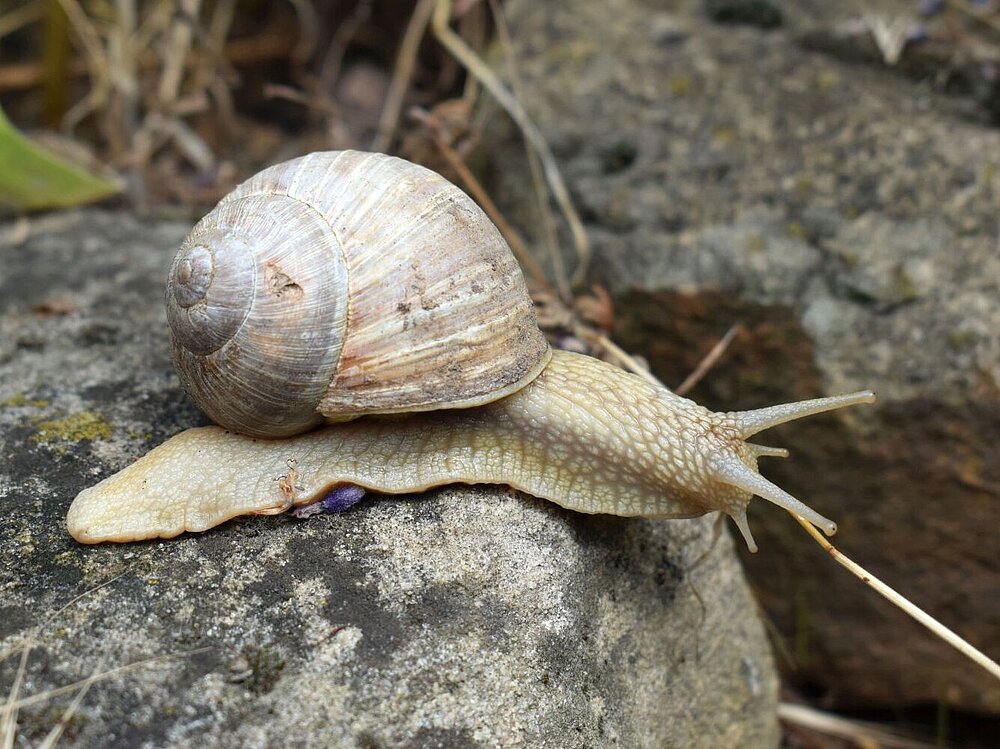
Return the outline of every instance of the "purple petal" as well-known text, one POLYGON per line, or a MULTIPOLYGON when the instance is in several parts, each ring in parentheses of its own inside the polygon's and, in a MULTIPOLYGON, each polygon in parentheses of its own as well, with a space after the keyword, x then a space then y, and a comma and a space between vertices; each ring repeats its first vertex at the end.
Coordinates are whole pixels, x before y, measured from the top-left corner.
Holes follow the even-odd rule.
POLYGON ((345 511, 360 501, 366 495, 366 490, 360 486, 349 484, 343 484, 332 488, 322 497, 315 502, 302 506, 294 507, 289 513, 298 518, 307 518, 317 514, 333 514, 345 511))

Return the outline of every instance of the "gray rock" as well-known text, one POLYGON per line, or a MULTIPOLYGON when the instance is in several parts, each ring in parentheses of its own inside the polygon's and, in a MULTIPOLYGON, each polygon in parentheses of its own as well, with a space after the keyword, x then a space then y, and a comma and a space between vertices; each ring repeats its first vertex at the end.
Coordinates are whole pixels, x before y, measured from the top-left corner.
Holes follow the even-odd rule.
MULTIPOLYGON (((288 517, 250 518, 168 542, 82 547, 71 540, 62 523, 76 492, 202 418, 186 400, 169 365, 161 297, 166 264, 187 225, 139 222, 125 215, 86 212, 20 246, 4 245, 0 298, 0 503, 5 519, 0 541, 0 652, 9 653, 31 627, 41 627, 20 694, 33 695, 145 658, 168 656, 109 676, 91 687, 69 724, 61 746, 144 747, 417 747, 776 746, 776 677, 755 607, 726 536, 700 565, 694 562, 711 544, 711 520, 659 522, 578 515, 500 487, 451 488, 417 497, 368 499, 344 514, 298 521, 288 517), (59 607, 86 590, 92 591, 61 612, 59 607)), ((69 697, 28 706, 18 715, 21 739, 35 745, 59 718, 69 697)), ((7 694, 19 659, 10 654, 0 665, 0 693, 7 694)))
MULTIPOLYGON (((767 439, 792 448, 792 459, 764 469, 775 481, 840 523, 839 545, 987 652, 1000 654, 1000 615, 994 595, 1000 546, 995 530, 1000 480, 1000 255, 1000 131, 956 116, 952 103, 886 71, 850 65, 803 49, 794 36, 806 23, 876 11, 859 2, 809 4, 785 3, 787 27, 764 32, 712 24, 690 3, 671 10, 670 22, 685 29, 685 39, 668 47, 657 42, 656 8, 641 0, 578 0, 572 4, 517 1, 507 3, 529 112, 552 146, 595 246, 590 280, 604 284, 615 296, 618 343, 646 357, 664 382, 680 383, 732 323, 744 326, 726 355, 691 396, 720 411, 866 388, 878 391, 879 405, 789 425, 767 439)), ((829 705, 950 703, 971 710, 1000 712, 1000 689, 996 681, 904 617, 826 559, 789 519, 759 504, 750 513, 763 553, 746 560, 749 575, 795 662, 788 669, 793 682, 824 690, 829 705)), ((497 115, 487 133, 493 194, 529 237, 538 225, 521 138, 497 115)))

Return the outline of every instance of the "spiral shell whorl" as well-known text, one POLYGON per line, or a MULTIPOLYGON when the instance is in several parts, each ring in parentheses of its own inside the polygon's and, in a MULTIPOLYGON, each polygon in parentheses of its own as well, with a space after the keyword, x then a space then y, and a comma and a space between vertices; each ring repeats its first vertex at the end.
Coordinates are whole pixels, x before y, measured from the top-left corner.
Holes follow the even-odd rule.
POLYGON ((284 436, 302 431, 322 421, 315 411, 336 367, 343 338, 347 309, 347 283, 342 257, 322 215, 285 196, 255 195, 222 203, 197 225, 176 255, 168 278, 167 307, 175 365, 187 392, 213 420, 232 431, 259 436, 284 436))
POLYGON ((208 236, 202 236, 197 243, 189 244, 176 254, 169 274, 167 304, 169 323, 175 340, 193 353, 207 355, 225 345, 239 330, 252 306, 255 269, 250 248, 238 238, 212 237, 210 231, 208 236))
POLYGON ((340 421, 370 414, 466 407, 489 402, 517 390, 539 374, 551 354, 539 328, 518 265, 496 228, 469 197, 434 172, 394 157, 347 151, 316 153, 268 168, 235 189, 192 231, 172 265, 168 303, 176 365, 187 391, 214 421, 237 432, 265 436, 284 436, 307 429, 321 420, 340 421))

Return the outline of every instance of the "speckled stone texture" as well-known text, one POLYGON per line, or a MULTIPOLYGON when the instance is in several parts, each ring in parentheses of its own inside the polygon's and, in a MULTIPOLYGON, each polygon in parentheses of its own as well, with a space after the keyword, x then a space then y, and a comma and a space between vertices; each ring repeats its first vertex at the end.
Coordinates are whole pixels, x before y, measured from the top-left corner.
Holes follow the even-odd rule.
MULTIPOLYGON (((98 681, 82 700, 60 746, 77 747, 599 747, 764 747, 777 745, 776 682, 766 640, 728 538, 724 537, 702 564, 694 564, 711 544, 711 521, 648 521, 579 515, 501 488, 452 488, 417 497, 368 499, 344 514, 299 521, 286 516, 250 518, 167 542, 85 547, 72 542, 62 523, 69 502, 80 489, 126 464, 169 435, 203 421, 180 390, 167 355, 162 286, 170 256, 189 226, 138 222, 126 215, 90 212, 40 220, 27 243, 0 245, 0 509, 0 653, 0 694, 8 693, 19 658, 10 651, 32 627, 41 627, 20 695, 34 695, 144 658, 167 656, 98 681), (61 605, 103 583, 109 583, 60 612, 61 605)), ((19 740, 34 746, 59 718, 69 696, 28 706, 19 713, 19 740)))
MULTIPOLYGON (((738 409, 865 388, 879 392, 878 405, 807 420, 768 434, 768 442, 792 448, 792 458, 765 467, 768 477, 840 524, 840 548, 993 656, 1000 656, 1000 601, 996 594, 1000 539, 996 533, 1000 470, 1000 133, 961 99, 940 96, 887 68, 846 64, 800 44, 808 29, 852 18, 911 14, 912 2, 780 2, 784 23, 774 30, 712 23, 699 2, 660 3, 643 0, 580 0, 564 3, 507 2, 526 104, 554 151, 595 245, 590 279, 610 287, 617 305, 617 342, 646 356, 666 383, 679 383, 733 323, 743 330, 692 397, 715 410, 738 409)), ((763 553, 746 560, 748 573, 783 640, 793 681, 837 706, 950 703, 973 711, 1000 712, 1000 684, 900 614, 834 564, 783 514, 759 503, 750 507, 750 521, 763 553)), ((527 229, 540 226, 520 139, 497 114, 488 133, 491 184, 509 217, 527 229)))

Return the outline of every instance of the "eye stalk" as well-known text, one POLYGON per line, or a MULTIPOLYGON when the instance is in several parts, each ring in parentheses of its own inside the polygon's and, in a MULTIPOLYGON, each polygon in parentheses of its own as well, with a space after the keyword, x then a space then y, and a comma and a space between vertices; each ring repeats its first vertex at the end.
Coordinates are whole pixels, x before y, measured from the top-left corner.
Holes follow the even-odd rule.
MULTIPOLYGON (((710 459, 709 470, 717 480, 738 488, 752 496, 757 495, 801 517, 822 529, 830 537, 838 531, 836 523, 818 513, 764 477, 734 454, 721 453, 710 459)), ((745 439, 774 426, 824 412, 860 404, 869 404, 875 402, 875 394, 869 390, 854 393, 779 405, 748 411, 725 414, 731 419, 741 438, 745 439)), ((730 514, 744 538, 751 552, 757 552, 757 547, 749 528, 745 506, 730 514)), ((751 456, 788 457, 788 450, 746 443, 751 456)))
POLYGON ((784 404, 747 411, 729 413, 742 437, 746 439, 760 432, 778 425, 828 411, 835 410, 855 405, 875 403, 876 397, 874 392, 866 390, 842 395, 808 400, 784 404))

